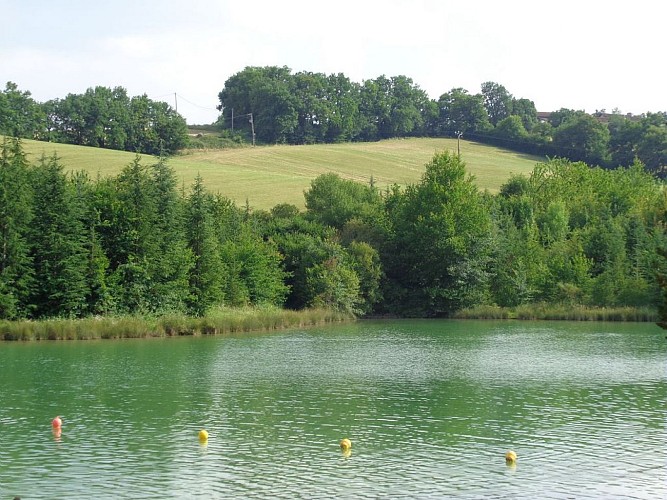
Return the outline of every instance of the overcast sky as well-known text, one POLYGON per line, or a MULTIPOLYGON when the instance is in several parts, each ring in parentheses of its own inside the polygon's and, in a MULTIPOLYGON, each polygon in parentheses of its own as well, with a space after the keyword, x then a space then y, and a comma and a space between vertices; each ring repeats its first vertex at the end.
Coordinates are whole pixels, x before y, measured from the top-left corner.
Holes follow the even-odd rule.
POLYGON ((537 0, 326 0, 104 0, 0 0, 0 89, 10 80, 41 102, 100 85, 126 88, 130 96, 147 94, 150 99, 169 101, 192 124, 212 123, 217 117, 218 96, 227 78, 249 66, 288 66, 294 72, 342 73, 357 83, 380 76, 407 75, 434 99, 458 86, 477 94, 483 81, 502 83, 513 96, 533 100, 539 112, 563 108, 634 113, 667 111, 667 39, 665 33, 667 8, 660 0, 606 1, 576 0, 541 1, 537 0))

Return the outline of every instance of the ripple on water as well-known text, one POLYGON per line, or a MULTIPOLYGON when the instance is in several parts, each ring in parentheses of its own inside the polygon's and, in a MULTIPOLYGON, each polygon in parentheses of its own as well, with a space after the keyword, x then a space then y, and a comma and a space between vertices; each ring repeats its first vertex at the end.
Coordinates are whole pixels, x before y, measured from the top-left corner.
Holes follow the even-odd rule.
MULTIPOLYGON (((333 498, 667 498, 664 405, 667 395, 664 349, 651 343, 650 336, 562 331, 562 324, 530 330, 508 323, 484 330, 476 323, 464 323, 466 331, 457 331, 450 322, 397 322, 373 332, 366 322, 346 329, 307 333, 289 332, 265 336, 210 339, 177 339, 173 342, 76 343, 76 357, 63 344, 51 344, 35 361, 41 372, 32 370, 30 380, 14 375, 17 366, 33 368, 26 350, 13 348, 12 363, 3 363, 7 351, 0 350, 0 380, 12 380, 3 389, 0 410, 0 493, 28 498, 333 498), (56 439, 50 428, 51 417, 64 413, 63 435, 56 439), (337 442, 344 436, 353 440, 351 455, 343 456, 337 442), (516 467, 507 467, 503 456, 511 448, 520 455, 516 467), (197 441, 199 428, 207 428, 210 438, 204 446, 197 441)), ((41 345, 29 347, 39 354, 41 345)))

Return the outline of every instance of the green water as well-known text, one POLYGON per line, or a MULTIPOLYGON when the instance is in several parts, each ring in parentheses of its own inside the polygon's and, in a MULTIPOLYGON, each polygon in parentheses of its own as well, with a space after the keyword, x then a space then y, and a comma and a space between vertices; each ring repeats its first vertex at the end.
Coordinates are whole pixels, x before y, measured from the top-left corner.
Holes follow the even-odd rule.
POLYGON ((301 331, 227 337, 0 344, 0 498, 211 498, 667 498, 667 342, 664 332, 652 324, 448 321, 364 321, 353 324, 301 331), (352 439, 352 454, 345 457, 337 444, 343 436, 352 439), (503 455, 511 448, 518 453, 517 467, 507 467, 503 455), (58 414, 63 418, 62 435, 53 434, 50 421, 58 414), (199 444, 198 430, 208 429, 208 444, 199 444))

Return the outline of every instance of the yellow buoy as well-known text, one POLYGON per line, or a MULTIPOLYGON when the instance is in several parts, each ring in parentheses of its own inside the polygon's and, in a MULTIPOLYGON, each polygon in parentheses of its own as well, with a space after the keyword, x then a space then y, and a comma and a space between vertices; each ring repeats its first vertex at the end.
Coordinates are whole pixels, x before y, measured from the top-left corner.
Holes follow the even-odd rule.
POLYGON ((508 464, 513 464, 515 463, 517 459, 517 454, 513 451, 511 450, 506 452, 505 457, 507 465, 508 464))
POLYGON ((208 433, 207 431, 202 429, 203 430, 200 430, 198 435, 200 443, 201 442, 206 442, 208 439, 208 433))
POLYGON ((350 450, 352 445, 351 441, 347 438, 345 438, 340 441, 340 446, 343 451, 350 450))

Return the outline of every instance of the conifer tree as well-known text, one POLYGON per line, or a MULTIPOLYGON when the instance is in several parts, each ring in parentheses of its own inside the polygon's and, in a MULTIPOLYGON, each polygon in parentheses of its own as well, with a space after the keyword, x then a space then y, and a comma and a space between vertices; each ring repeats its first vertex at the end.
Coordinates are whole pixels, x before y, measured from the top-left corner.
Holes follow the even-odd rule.
POLYGON ((79 206, 80 219, 85 231, 84 247, 87 259, 86 276, 87 292, 86 303, 86 313, 91 314, 105 314, 113 311, 113 298, 108 284, 106 275, 109 265, 109 260, 104 252, 100 233, 101 225, 100 211, 96 203, 98 194, 96 187, 90 180, 86 172, 80 171, 73 175, 72 182, 74 189, 75 201, 79 206))
POLYGON ((34 276, 29 248, 29 226, 33 216, 31 194, 27 177, 28 173, 28 164, 19 139, 3 141, 0 157, 0 319, 11 319, 28 316, 29 311, 29 297, 34 281, 34 276))
POLYGON ((202 178, 198 175, 187 200, 186 209, 186 232, 188 245, 194 258, 194 264, 189 274, 189 284, 190 296, 187 307, 192 314, 203 315, 213 306, 222 303, 224 297, 223 288, 223 279, 224 271, 223 264, 220 258, 218 241, 212 226, 211 213, 212 200, 210 195, 205 191, 202 178))
POLYGON ((155 193, 156 218, 153 227, 153 235, 156 253, 149 259, 149 271, 152 277, 152 301, 157 310, 168 311, 183 311, 189 295, 188 290, 188 275, 193 264, 192 254, 187 245, 184 229, 183 201, 178 194, 176 177, 173 171, 167 164, 165 158, 160 158, 158 162, 151 167, 155 193))
POLYGON ((114 181, 111 191, 106 193, 105 208, 105 215, 107 227, 105 241, 111 269, 110 279, 118 311, 125 313, 142 313, 154 311, 156 305, 151 302, 151 290, 154 284, 151 277, 150 261, 158 252, 154 231, 156 219, 156 206, 153 181, 146 168, 140 162, 138 154, 134 161, 123 169, 121 173, 114 181))
POLYGON ((48 158, 43 156, 38 164, 31 172, 32 185, 34 186, 34 210, 40 216, 35 218, 31 227, 32 253, 38 286, 33 296, 33 302, 36 309, 35 315, 39 317, 52 317, 56 316, 75 317, 82 315, 86 309, 86 299, 88 292, 86 281, 87 256, 84 246, 85 234, 78 205, 75 201, 72 184, 68 181, 58 157, 54 155, 48 158))

